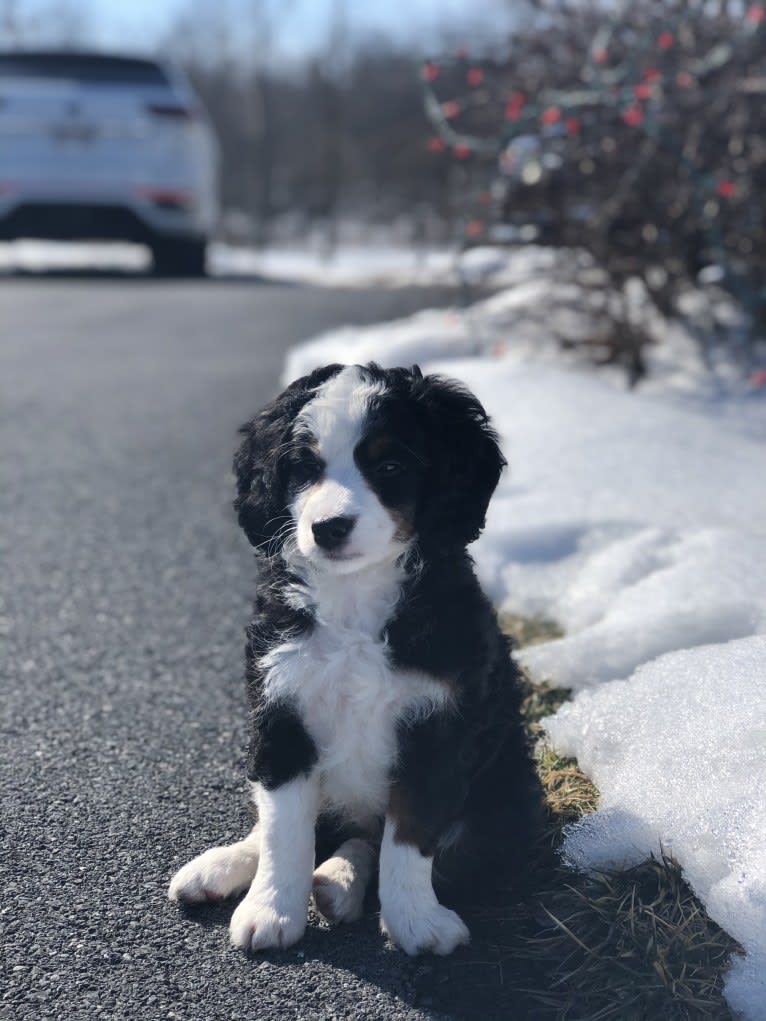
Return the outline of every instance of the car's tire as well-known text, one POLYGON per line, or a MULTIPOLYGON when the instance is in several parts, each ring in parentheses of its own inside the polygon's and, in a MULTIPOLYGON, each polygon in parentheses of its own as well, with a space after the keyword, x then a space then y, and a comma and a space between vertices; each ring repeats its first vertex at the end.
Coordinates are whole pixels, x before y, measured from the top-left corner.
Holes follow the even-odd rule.
POLYGON ((155 275, 166 277, 176 277, 197 278, 206 276, 206 256, 207 246, 205 240, 173 239, 163 239, 153 240, 150 245, 153 259, 153 270, 155 275))

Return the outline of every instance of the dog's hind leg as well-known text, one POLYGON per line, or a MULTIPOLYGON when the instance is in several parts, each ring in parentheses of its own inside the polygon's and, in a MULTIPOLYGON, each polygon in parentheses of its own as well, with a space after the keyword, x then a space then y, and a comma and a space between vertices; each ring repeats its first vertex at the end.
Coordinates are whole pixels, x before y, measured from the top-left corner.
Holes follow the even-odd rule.
POLYGON ((356 921, 362 916, 365 894, 377 860, 377 850, 373 843, 361 837, 354 837, 344 842, 335 852, 332 857, 323 862, 313 873, 313 893, 316 906, 321 915, 332 924, 356 921))
POLYGON ((257 872, 260 846, 259 828, 257 823, 248 836, 234 844, 215 847, 201 854, 180 869, 173 877, 167 894, 171 900, 189 904, 220 900, 241 892, 249 887, 257 872))

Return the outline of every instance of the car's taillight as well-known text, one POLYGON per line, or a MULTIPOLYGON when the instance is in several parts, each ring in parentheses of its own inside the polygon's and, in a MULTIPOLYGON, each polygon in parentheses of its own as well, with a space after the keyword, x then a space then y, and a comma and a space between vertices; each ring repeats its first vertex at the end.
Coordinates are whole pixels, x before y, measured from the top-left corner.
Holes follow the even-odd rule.
POLYGON ((140 196, 158 207, 168 209, 177 209, 186 208, 194 204, 194 196, 192 192, 184 189, 174 189, 147 187, 138 187, 137 192, 140 196))
POLYGON ((154 116, 181 121, 191 121, 197 118, 197 112, 192 108, 176 103, 149 103, 146 107, 147 111, 154 116))

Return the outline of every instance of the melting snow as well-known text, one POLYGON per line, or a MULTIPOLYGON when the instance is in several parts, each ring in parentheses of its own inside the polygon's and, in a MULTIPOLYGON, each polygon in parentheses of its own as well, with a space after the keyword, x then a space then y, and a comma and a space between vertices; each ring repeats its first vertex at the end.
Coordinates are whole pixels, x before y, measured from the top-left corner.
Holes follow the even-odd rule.
POLYGON ((551 740, 566 754, 574 754, 601 791, 599 811, 569 828, 564 848, 567 858, 577 867, 636 863, 663 844, 683 865, 685 877, 706 906, 709 915, 744 945, 748 956, 735 959, 725 982, 730 1005, 754 1019, 766 1016, 766 799, 763 794, 766 764, 766 635, 719 645, 709 645, 668 654, 638 669, 630 680, 612 682, 581 694, 546 723, 551 740))

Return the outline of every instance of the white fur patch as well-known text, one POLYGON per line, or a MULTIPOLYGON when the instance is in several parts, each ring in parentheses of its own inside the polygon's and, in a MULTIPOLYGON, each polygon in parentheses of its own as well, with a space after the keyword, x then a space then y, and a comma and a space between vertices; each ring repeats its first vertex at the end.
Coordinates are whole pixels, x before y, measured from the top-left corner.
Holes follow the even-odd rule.
POLYGON ((385 825, 380 857, 379 888, 381 907, 381 929, 391 940, 410 956, 427 951, 442 955, 450 954, 458 945, 470 941, 469 931, 458 915, 438 902, 432 886, 433 859, 422 855, 413 845, 396 843, 394 839, 395 824, 387 817, 385 825))
POLYGON ((362 436, 371 401, 385 392, 384 383, 366 381, 359 367, 349 366, 318 388, 316 395, 303 409, 297 419, 296 433, 304 432, 312 438, 327 468, 321 481, 300 491, 293 502, 291 512, 296 524, 297 550, 310 563, 335 573, 354 572, 365 566, 398 557, 407 546, 396 538, 397 524, 367 484, 354 461, 354 451, 362 436), (356 518, 354 526, 341 551, 328 556, 315 542, 311 525, 336 517, 356 518))
POLYGON ((254 784, 254 795, 258 810, 261 845, 258 871, 248 892, 233 914, 230 926, 231 943, 241 948, 255 950, 290 946, 300 939, 306 927, 314 861, 314 834, 317 811, 318 786, 316 776, 298 778, 271 791, 254 784))
POLYGON ((268 700, 290 700, 297 706, 300 717, 317 748, 321 804, 365 825, 386 811, 390 771, 396 757, 397 721, 426 715, 451 701, 449 687, 415 670, 398 670, 391 667, 380 633, 396 605, 404 576, 404 568, 392 563, 346 576, 318 575, 313 578, 305 596, 317 618, 312 632, 275 648, 260 661, 265 673, 264 694, 268 700))
POLYGON ((298 427, 305 427, 320 443, 322 456, 327 462, 344 459, 359 440, 372 400, 385 393, 385 385, 382 381, 374 382, 366 381, 359 366, 347 366, 317 389, 315 397, 303 408, 298 417, 298 427))

